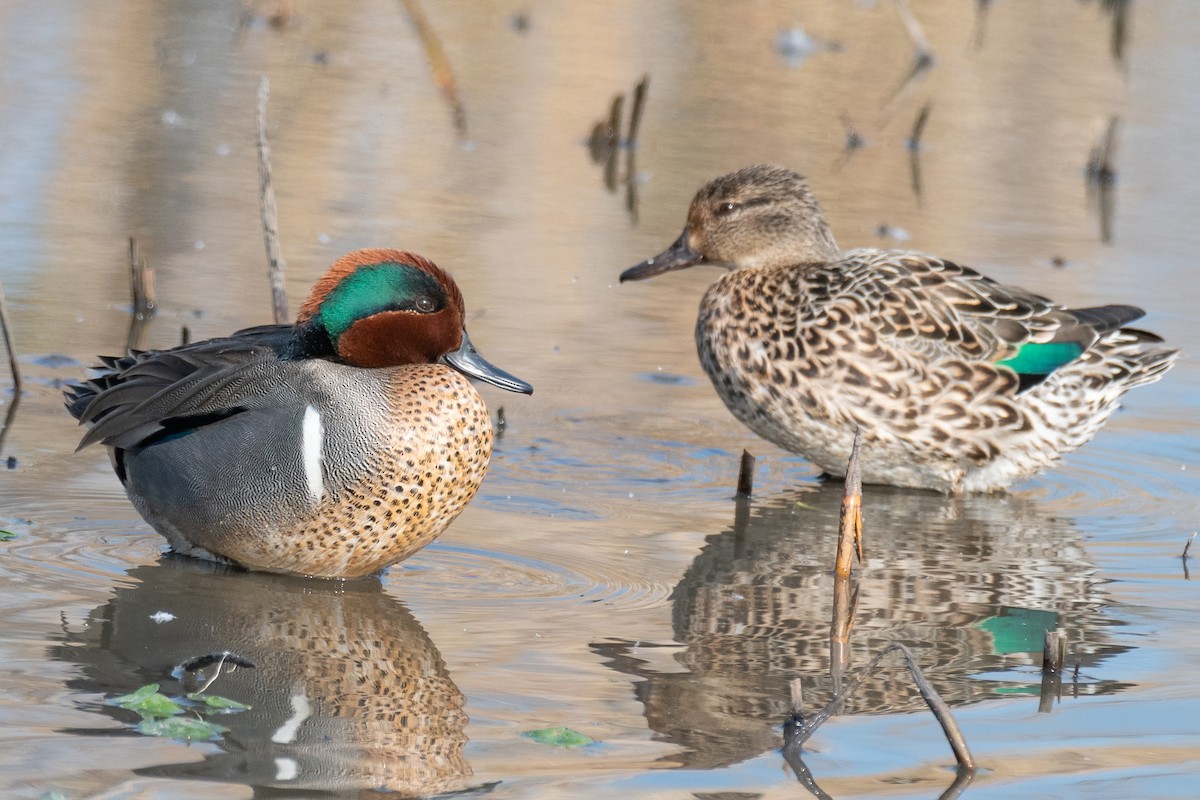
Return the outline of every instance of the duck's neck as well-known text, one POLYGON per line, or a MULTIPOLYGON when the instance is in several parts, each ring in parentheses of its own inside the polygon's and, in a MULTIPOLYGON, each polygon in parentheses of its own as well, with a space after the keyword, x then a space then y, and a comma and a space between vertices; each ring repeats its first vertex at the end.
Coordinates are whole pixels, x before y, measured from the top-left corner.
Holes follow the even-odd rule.
POLYGON ((315 318, 303 323, 296 323, 292 329, 292 335, 283 356, 284 360, 300 360, 312 358, 337 359, 337 353, 333 342, 327 330, 315 318))

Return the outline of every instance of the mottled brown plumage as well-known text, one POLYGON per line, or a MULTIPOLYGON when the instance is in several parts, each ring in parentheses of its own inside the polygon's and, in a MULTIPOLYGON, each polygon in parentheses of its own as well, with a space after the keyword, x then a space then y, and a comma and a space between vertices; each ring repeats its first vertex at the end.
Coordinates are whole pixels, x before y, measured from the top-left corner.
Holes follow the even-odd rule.
POLYGON ((761 436, 809 459, 831 475, 843 475, 856 427, 863 431, 865 481, 954 492, 997 490, 1047 467, 1094 436, 1130 388, 1156 380, 1172 365, 1177 351, 1144 346, 1158 337, 1123 327, 1144 313, 1130 305, 1071 310, 1022 289, 998 283, 966 267, 922 253, 873 249, 840 251, 802 177, 785 167, 755 166, 716 179, 696 193, 683 234, 667 251, 624 272, 621 280, 637 280, 704 262, 730 268, 703 297, 695 334, 702 365, 731 413, 761 436))

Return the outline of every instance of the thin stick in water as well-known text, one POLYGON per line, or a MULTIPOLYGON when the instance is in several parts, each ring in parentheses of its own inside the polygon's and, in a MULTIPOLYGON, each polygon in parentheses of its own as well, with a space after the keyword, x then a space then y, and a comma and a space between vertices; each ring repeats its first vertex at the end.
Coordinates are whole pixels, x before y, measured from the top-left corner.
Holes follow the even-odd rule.
POLYGON ((752 495, 755 463, 756 461, 755 457, 744 449, 741 459, 738 479, 737 484, 737 496, 741 497, 748 498, 752 495))
POLYGON ((841 509, 837 555, 835 566, 835 575, 839 577, 850 577, 852 558, 855 554, 861 563, 863 549, 862 538, 862 485, 860 455, 861 445, 861 430, 856 429, 845 480, 845 490, 841 509))
POLYGON ((976 765, 965 740, 948 706, 924 676, 912 652, 903 644, 893 643, 877 654, 843 690, 837 693, 825 707, 812 715, 801 725, 785 726, 784 758, 804 784, 813 779, 800 758, 800 753, 803 743, 814 734, 820 726, 839 711, 846 700, 874 671, 885 656, 894 650, 902 653, 910 674, 920 693, 942 728, 945 737, 953 752, 958 765, 958 773, 950 788, 942 794, 942 798, 957 797, 975 775, 976 765))
POLYGON ((832 619, 830 633, 830 672, 836 693, 841 688, 843 675, 849 663, 849 642, 854 620, 857 590, 854 594, 855 602, 851 598, 851 566, 855 553, 860 561, 862 557, 862 521, 861 430, 856 429, 847 470, 839 523, 839 534, 835 567, 835 577, 832 619))
MULTIPOLYGON (((2 282, 0 282, 0 329, 3 335, 13 383, 13 396, 0 428, 0 453, 3 453, 7 434, 11 429, 20 401, 23 382, 15 351, 2 282)), ((10 456, 8 463, 11 469, 15 464, 15 460, 10 456)))
POLYGON ((1049 713, 1053 708, 1055 700, 1059 697, 1061 690, 1063 661, 1065 660, 1066 636, 1062 630, 1057 629, 1045 631, 1042 673, 1038 713, 1049 713))
POLYGON ((921 145, 921 138, 931 112, 931 104, 927 103, 922 106, 914 122, 907 144, 909 150, 915 152, 919 150, 921 145))
POLYGON ((140 319, 147 319, 155 315, 157 310, 155 280, 154 270, 149 266, 142 254, 136 238, 131 236, 129 240, 130 251, 131 287, 134 315, 140 319))
POLYGON ((285 281, 286 265, 279 242, 278 217, 275 195, 273 191, 269 144, 267 134, 266 112, 269 95, 269 77, 263 76, 260 82, 257 97, 257 140, 259 159, 260 187, 260 207, 271 291, 274 320, 277 325, 290 321, 288 312, 285 281))
POLYGON ((15 347, 13 340, 8 316, 5 296, 2 282, 0 282, 0 328, 3 334, 13 382, 13 389, 14 399, 20 395, 23 383, 19 366, 16 358, 15 347))
POLYGON ((643 114, 649 79, 648 75, 644 75, 635 88, 633 96, 631 113, 626 143, 627 148, 636 148, 641 119, 643 114))
POLYGON ((128 350, 142 350, 147 347, 150 322, 156 314, 156 297, 154 277, 154 270, 150 268, 142 253, 135 237, 129 238, 130 254, 131 286, 133 309, 126 344, 128 350))
POLYGON ((1086 171, 1089 182, 1103 186, 1113 185, 1116 179, 1116 168, 1114 164, 1117 146, 1117 132, 1119 125, 1119 116, 1113 115, 1109 119, 1102 135, 1090 151, 1086 171))
POLYGON ((417 0, 400 0, 421 42, 431 66, 435 82, 444 97, 451 107, 455 128, 460 137, 465 137, 467 130, 466 113, 458 92, 458 87, 453 70, 437 35, 424 13, 417 0))

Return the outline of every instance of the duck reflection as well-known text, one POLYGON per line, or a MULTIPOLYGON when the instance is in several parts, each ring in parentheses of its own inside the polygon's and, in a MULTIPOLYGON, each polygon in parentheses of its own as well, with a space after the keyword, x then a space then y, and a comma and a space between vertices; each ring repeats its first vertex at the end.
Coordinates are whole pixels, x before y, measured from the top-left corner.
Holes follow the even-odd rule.
MULTIPOLYGON (((961 705, 1010 694, 1037 695, 1044 630, 1061 626, 1068 635, 1068 667, 1079 663, 1080 679, 1065 692, 1110 693, 1126 685, 1090 679, 1087 669, 1125 648, 1109 641, 1102 582, 1071 522, 1042 515, 1034 504, 1012 496, 947 496, 871 485, 864 494, 866 548, 850 650, 850 675, 890 642, 903 642, 915 652, 926 676, 949 705, 961 705)), ((791 713, 790 681, 800 678, 807 712, 830 700, 829 639, 834 584, 832 569, 843 486, 833 484, 776 498, 761 506, 740 505, 732 529, 710 537, 672 593, 674 642, 663 651, 647 644, 614 640, 592 645, 618 671, 643 678, 634 687, 652 729, 683 748, 683 765, 695 768, 723 767, 780 746, 779 724, 791 713)), ((899 659, 893 668, 881 668, 848 699, 843 714, 925 711, 925 707, 899 659)))
MULTIPOLYGON (((255 787, 255 796, 283 796, 278 792, 378 790, 401 796, 463 790, 472 772, 462 752, 466 743, 464 697, 450 677, 435 645, 404 605, 384 592, 377 580, 317 581, 237 570, 192 559, 167 556, 159 563, 129 571, 133 584, 117 589, 109 602, 93 611, 81 633, 66 632, 51 657, 80 665, 82 675, 68 687, 109 696, 128 693, 148 683, 161 683, 167 695, 192 690, 193 674, 179 678, 187 687, 173 683, 170 676, 177 664, 219 661, 206 655, 228 651, 233 654, 208 691, 252 706, 250 710, 214 718, 229 730, 202 762, 141 768, 139 774, 237 783, 255 787), (228 665, 240 661, 255 665, 230 671, 228 665)), ((131 722, 131 712, 105 706, 103 711, 125 723, 131 722)))

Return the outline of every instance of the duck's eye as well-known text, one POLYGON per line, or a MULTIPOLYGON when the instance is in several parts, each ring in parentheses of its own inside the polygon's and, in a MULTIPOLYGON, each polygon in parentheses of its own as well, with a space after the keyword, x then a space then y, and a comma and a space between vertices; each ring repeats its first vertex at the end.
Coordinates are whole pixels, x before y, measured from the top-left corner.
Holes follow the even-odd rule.
POLYGON ((419 312, 428 313, 435 311, 437 306, 434 300, 427 296, 418 296, 414 302, 415 307, 419 312))
POLYGON ((719 217, 727 216, 735 212, 740 208, 739 204, 731 202, 726 202, 718 205, 715 210, 715 215, 719 217))

